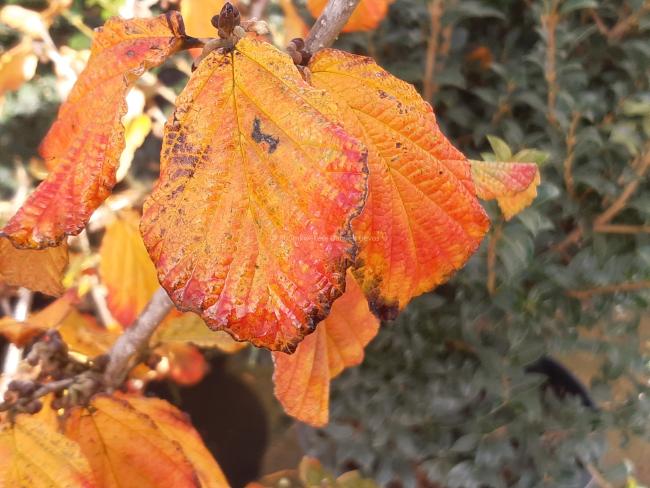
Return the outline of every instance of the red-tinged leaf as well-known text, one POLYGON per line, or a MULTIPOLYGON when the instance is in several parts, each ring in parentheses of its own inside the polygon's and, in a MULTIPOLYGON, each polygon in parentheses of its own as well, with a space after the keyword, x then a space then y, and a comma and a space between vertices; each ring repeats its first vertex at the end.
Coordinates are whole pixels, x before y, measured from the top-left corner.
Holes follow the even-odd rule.
POLYGON ((71 410, 65 426, 65 435, 79 444, 83 453, 88 460, 98 485, 104 488, 133 487, 144 488, 159 488, 165 486, 180 488, 201 486, 196 473, 178 441, 168 437, 146 413, 141 412, 125 399, 106 395, 99 395, 94 397, 88 407, 76 407, 71 410))
POLYGON ((202 488, 223 488, 229 485, 222 471, 204 444, 200 436, 192 426, 186 414, 180 411, 166 401, 155 398, 136 397, 131 395, 123 397, 138 411, 147 415, 153 420, 156 425, 167 437, 176 441, 181 445, 185 454, 194 467, 201 483, 202 488))
POLYGON ((45 308, 29 316, 26 321, 21 322, 9 317, 0 318, 0 334, 7 338, 11 342, 20 347, 24 346, 34 337, 49 329, 57 328, 73 310, 71 293, 68 293, 53 302, 45 308))
POLYGON ((167 373, 170 379, 179 384, 185 386, 189 386, 194 385, 200 382, 208 371, 208 365, 203 355, 196 347, 189 344, 175 343, 171 343, 163 345, 156 349, 156 353, 167 358, 169 362, 169 369, 167 373))
POLYGON ((486 200, 496 199, 507 221, 532 203, 537 194, 537 187, 540 183, 540 177, 538 165, 534 163, 480 161, 472 160, 471 165, 471 173, 476 189, 477 197, 486 200))
POLYGON ((414 297, 430 290, 450 277, 453 272, 463 266, 479 245, 489 226, 488 218, 475 196, 469 162, 440 132, 430 105, 424 101, 412 86, 394 77, 380 67, 371 59, 326 48, 318 52, 309 63, 312 82, 317 87, 326 89, 335 96, 344 119, 344 127, 352 134, 363 139, 368 147, 369 193, 364 211, 353 223, 355 237, 361 248, 354 273, 370 302, 371 308, 383 318, 391 318, 414 297))
POLYGON ((0 426, 0 487, 5 488, 27 487, 32 488, 75 488, 79 487, 90 488, 96 486, 88 463, 77 444, 56 431, 55 427, 37 418, 27 415, 18 415, 13 425, 8 423, 0 426))
POLYGON ((145 207, 141 228, 148 251, 157 267, 159 279, 179 309, 199 312, 210 328, 228 331, 236 340, 248 340, 259 346, 277 350, 290 350, 323 319, 343 288, 346 270, 354 257, 355 247, 349 224, 362 208, 366 186, 365 147, 330 120, 337 110, 325 92, 306 85, 290 57, 265 42, 244 38, 231 53, 211 52, 200 64, 177 101, 177 108, 166 126, 161 165, 161 177, 145 207))
MULTIPOLYGON (((342 30, 342 32, 370 31, 377 28, 388 12, 388 8, 392 1, 388 0, 360 0, 358 5, 350 17, 350 18, 342 30)), ((328 0, 307 0, 307 7, 312 16, 316 18, 322 13, 328 0)))
POLYGON ((376 335, 380 322, 370 311, 363 292, 350 272, 348 271, 346 291, 334 304, 328 317, 317 327, 316 331, 300 343, 294 354, 290 355, 278 351, 273 354, 275 369, 274 377, 275 393, 287 413, 306 423, 317 426, 325 425, 328 421, 329 407, 329 382, 346 368, 360 364, 364 356, 364 348, 376 335))
POLYGON ((139 231, 140 216, 132 211, 121 213, 115 221, 108 225, 100 249, 100 263, 99 270, 102 281, 108 290, 107 304, 112 315, 124 326, 129 326, 142 311, 155 292, 159 287, 156 270, 148 254, 139 231))
POLYGON ((21 286, 31 290, 54 296, 61 295, 64 289, 61 283, 64 270, 68 263, 68 252, 66 244, 42 250, 20 249, 15 248, 7 238, 0 237, 0 281, 12 286, 21 286))
POLYGON ((110 193, 115 183, 116 171, 124 144, 124 128, 120 120, 126 111, 125 95, 146 69, 159 65, 181 46, 184 33, 181 16, 174 11, 155 18, 126 20, 115 18, 108 21, 95 35, 90 59, 65 103, 61 106, 58 116, 39 149, 51 172, 6 226, 4 231, 16 246, 30 248, 41 248, 58 244, 68 235, 77 234, 83 229, 92 213, 110 193))

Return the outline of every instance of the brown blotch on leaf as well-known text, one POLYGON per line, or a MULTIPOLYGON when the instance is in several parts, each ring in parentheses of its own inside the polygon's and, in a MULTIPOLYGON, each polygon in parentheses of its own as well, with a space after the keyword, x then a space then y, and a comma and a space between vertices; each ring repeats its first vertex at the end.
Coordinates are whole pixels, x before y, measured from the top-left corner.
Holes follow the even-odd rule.
POLYGON ((252 131, 251 136, 255 142, 259 144, 265 142, 268 146, 267 153, 272 154, 276 150, 279 143, 279 138, 263 133, 261 129, 261 122, 259 118, 255 117, 252 131))

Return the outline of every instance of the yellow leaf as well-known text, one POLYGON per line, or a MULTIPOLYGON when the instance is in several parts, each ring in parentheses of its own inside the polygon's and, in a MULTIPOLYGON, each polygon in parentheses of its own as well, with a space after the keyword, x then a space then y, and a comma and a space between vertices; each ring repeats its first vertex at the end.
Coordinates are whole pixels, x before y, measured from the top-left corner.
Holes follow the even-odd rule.
POLYGON ((187 416, 164 400, 153 398, 137 397, 132 396, 123 396, 135 409, 149 416, 165 436, 179 443, 187 457, 194 467, 201 483, 202 488, 219 488, 228 487, 229 485, 222 471, 204 444, 200 436, 192 426, 187 416))
POLYGON ((12 286, 20 286, 49 295, 58 296, 63 292, 62 279, 64 270, 68 262, 68 251, 65 243, 58 246, 42 250, 16 249, 6 237, 0 237, 0 280, 12 286))
POLYGON ((471 173, 478 197, 485 200, 496 199, 507 221, 532 203, 537 194, 537 188, 541 181, 538 167, 536 163, 517 162, 483 161, 471 160, 471 173))
POLYGON ((211 19, 214 15, 219 14, 221 7, 221 3, 216 0, 181 0, 180 7, 181 14, 183 18, 186 33, 191 36, 196 37, 216 37, 218 31, 211 25, 211 19))
POLYGON ((140 114, 128 121, 125 125, 125 146, 120 158, 119 167, 116 176, 116 181, 121 181, 129 170, 136 150, 142 145, 145 139, 150 132, 152 127, 152 123, 150 117, 144 114, 140 114))
POLYGON ((286 46, 293 38, 306 38, 309 31, 309 28, 299 14, 291 0, 280 0, 280 4, 284 13, 284 36, 282 45, 286 46))
POLYGON ((124 326, 129 326, 141 312, 159 286, 155 268, 148 254, 139 231, 139 215, 133 211, 126 211, 119 214, 117 219, 108 225, 100 249, 100 259, 99 272, 102 280, 108 291, 107 302, 109 309, 114 317, 124 326))
POLYGON ((94 317, 80 313, 74 308, 62 321, 58 327, 59 332, 71 351, 78 353, 90 358, 106 353, 114 343, 119 335, 117 331, 107 329, 97 324, 94 317))
POLYGON ((196 473, 178 441, 167 436, 146 413, 140 411, 125 399, 106 395, 96 395, 88 407, 76 407, 71 410, 65 426, 65 435, 79 444, 90 465, 100 488, 115 488, 126 487, 149 488, 172 487, 176 488, 197 487, 201 486, 196 473))
POLYGON ((90 488, 96 486, 88 463, 77 444, 57 432, 54 427, 37 418, 27 415, 18 415, 14 425, 6 424, 0 427, 0 488, 75 488, 79 487, 90 488))
POLYGON ((165 321, 158 329, 152 341, 154 343, 191 343, 200 347, 211 348, 216 348, 227 353, 234 353, 246 347, 248 343, 235 341, 230 335, 222 331, 214 331, 208 328, 203 320, 197 315, 188 311, 179 317, 172 318, 165 321))

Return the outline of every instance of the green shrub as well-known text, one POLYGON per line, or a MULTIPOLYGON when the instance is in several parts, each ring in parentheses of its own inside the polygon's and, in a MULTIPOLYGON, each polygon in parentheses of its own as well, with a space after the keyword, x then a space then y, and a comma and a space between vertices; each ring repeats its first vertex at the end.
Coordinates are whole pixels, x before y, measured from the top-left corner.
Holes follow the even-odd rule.
MULTIPOLYGON (((486 135, 501 136, 515 151, 532 146, 551 155, 542 168, 542 183, 536 203, 510 222, 503 222, 495 205, 488 207, 495 227, 477 255, 449 284, 415 301, 395 323, 385 324, 360 367, 347 372, 333 384, 332 422, 310 442, 319 456, 341 467, 352 461, 383 483, 398 479, 407 486, 425 480, 449 487, 563 487, 584 486, 586 472, 578 462, 619 483, 626 478, 625 467, 600 468, 606 430, 619 427, 625 435, 649 436, 648 349, 640 346, 639 323, 648 306, 650 270, 650 195, 647 175, 650 168, 650 13, 647 3, 593 0, 484 2, 463 0, 443 2, 432 103, 445 133, 471 158, 489 149, 486 135), (586 408, 572 395, 561 398, 540 387, 544 377, 525 373, 525 367, 543 355, 566 356, 587 351, 602 357, 602 368, 593 371, 589 389, 600 409, 586 408), (624 401, 613 401, 613 388, 623 377, 632 384, 624 401)), ((430 20, 424 1, 397 0, 380 29, 372 35, 348 35, 339 40, 342 48, 373 54, 387 69, 423 88, 430 20)))

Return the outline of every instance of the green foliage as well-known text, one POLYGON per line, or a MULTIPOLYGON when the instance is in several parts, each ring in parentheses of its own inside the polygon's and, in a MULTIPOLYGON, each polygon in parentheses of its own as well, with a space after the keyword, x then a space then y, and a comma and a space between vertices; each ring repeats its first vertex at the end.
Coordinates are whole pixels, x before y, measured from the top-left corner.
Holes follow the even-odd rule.
MULTIPOLYGON (((647 351, 640 347, 639 323, 650 299, 649 291, 617 289, 619 284, 640 284, 650 279, 650 238, 640 227, 650 224, 650 196, 646 162, 650 157, 650 12, 641 10, 642 2, 601 1, 526 2, 502 0, 498 2, 462 1, 444 2, 440 45, 444 45, 447 27, 449 51, 437 50, 435 80, 437 87, 432 103, 447 135, 471 158, 489 149, 488 136, 493 134, 507 142, 507 147, 490 137, 494 153, 533 147, 551 155, 542 168, 542 185, 534 205, 509 222, 502 222, 495 204, 488 208, 496 229, 473 260, 447 285, 415 301, 397 321, 385 325, 369 348, 363 366, 346 372, 333 385, 332 423, 309 442, 318 457, 342 467, 353 461, 383 484, 395 478, 412 487, 418 477, 449 487, 583 487, 589 476, 579 463, 600 464, 606 429, 617 427, 625 434, 650 438, 647 351), (589 388, 600 410, 583 407, 575 396, 558 397, 541 386, 545 377, 525 373, 525 366, 544 355, 567 357, 579 352, 598 354, 603 365, 592 372, 589 388), (597 232, 597 223, 632 226, 624 233, 597 232), (554 39, 543 20, 557 15, 554 55, 547 56, 554 39), (604 219, 623 193, 638 185, 614 215, 604 219), (614 391, 623 378, 633 386, 614 401, 614 391), (627 29, 617 33, 618 24, 633 14, 637 20, 627 29), (496 258, 493 270, 488 265, 489 246, 493 246, 496 258), (496 279, 493 295, 487 289, 488 274, 496 279), (554 83, 549 59, 556 60, 554 83)), ((372 54, 393 73, 422 87, 430 20, 426 4, 418 0, 399 0, 391 6, 389 17, 373 35, 344 35, 339 42, 344 49, 372 54)), ((620 466, 602 473, 618 483, 626 476, 620 466)), ((528 153, 531 160, 542 159, 538 153, 528 153)))

